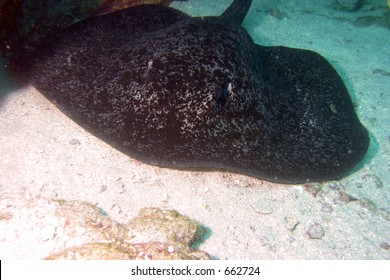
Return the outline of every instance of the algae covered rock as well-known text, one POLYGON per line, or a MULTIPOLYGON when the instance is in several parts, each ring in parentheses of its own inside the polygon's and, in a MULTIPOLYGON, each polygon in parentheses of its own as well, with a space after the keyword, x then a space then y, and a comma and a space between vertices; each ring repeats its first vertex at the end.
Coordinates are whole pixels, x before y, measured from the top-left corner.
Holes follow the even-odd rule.
POLYGON ((139 214, 128 223, 127 228, 129 231, 125 240, 126 242, 133 243, 143 243, 153 241, 189 244, 196 234, 198 228, 198 224, 187 217, 174 210, 162 210, 158 208, 145 208, 140 210, 139 214))
POLYGON ((77 201, 55 200, 57 206, 54 211, 54 215, 60 219, 62 227, 62 233, 69 239, 81 239, 85 242, 115 242, 118 238, 120 239, 125 235, 127 230, 125 226, 112 220, 102 209, 88 203, 77 201))
POLYGON ((51 199, 33 196, 20 195, 0 196, 0 258, 11 259, 147 259, 211 259, 207 253, 191 248, 190 241, 197 241, 197 234, 203 228, 194 221, 174 210, 163 210, 156 208, 145 208, 140 210, 138 215, 126 223, 119 223, 111 218, 104 210, 88 202, 51 199))
POLYGON ((110 219, 99 209, 86 203, 62 201, 60 207, 56 210, 67 217, 72 216, 72 227, 77 228, 76 232, 84 232, 89 234, 91 242, 68 248, 60 252, 48 255, 45 259, 139 259, 161 259, 165 260, 184 259, 210 259, 210 256, 204 252, 190 248, 189 244, 195 237, 198 230, 198 224, 187 217, 174 210, 162 210, 158 208, 145 208, 140 210, 139 215, 132 219, 127 225, 119 224, 110 219), (78 213, 78 218, 72 215, 78 213))

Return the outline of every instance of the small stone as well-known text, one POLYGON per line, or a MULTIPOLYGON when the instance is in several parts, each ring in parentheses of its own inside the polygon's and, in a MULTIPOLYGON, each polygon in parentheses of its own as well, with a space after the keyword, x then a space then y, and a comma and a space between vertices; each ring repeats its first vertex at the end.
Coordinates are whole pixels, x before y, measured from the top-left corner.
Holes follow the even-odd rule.
POLYGON ((100 189, 99 193, 101 193, 107 190, 107 186, 103 185, 99 187, 101 188, 100 189))
POLYGON ((81 142, 79 140, 75 139, 71 139, 70 141, 69 139, 69 144, 72 145, 81 145, 81 142))
POLYGON ((8 221, 12 219, 13 218, 13 214, 10 212, 0 212, 0 221, 8 221))
POLYGON ((316 184, 308 183, 304 185, 304 187, 305 191, 309 192, 313 197, 316 197, 318 193, 322 190, 322 186, 320 184, 316 184))
POLYGON ((379 216, 384 219, 388 221, 390 221, 390 214, 388 210, 387 212, 387 210, 383 208, 379 208, 378 211, 379 216))
POLYGON ((260 236, 257 238, 259 242, 262 247, 269 246, 270 244, 268 238, 264 236, 260 236))
POLYGON ((384 185, 380 178, 377 176, 373 174, 368 174, 361 177, 364 181, 365 187, 368 188, 374 188, 381 189, 385 186, 384 185))
POLYGON ((347 204, 348 203, 353 201, 357 201, 358 199, 347 193, 342 191, 339 191, 339 200, 347 204))
POLYGON ((390 249, 390 245, 388 243, 384 242, 381 242, 383 243, 379 243, 381 244, 379 245, 382 249, 387 250, 389 250, 390 249))
POLYGON ((324 237, 325 233, 322 227, 319 223, 311 223, 306 231, 306 235, 311 239, 321 239, 324 237))
POLYGON ((363 184, 361 183, 357 183, 356 186, 356 188, 360 188, 359 189, 363 188, 363 184))
POLYGON ((167 252, 168 251, 169 253, 173 253, 175 250, 173 246, 168 246, 167 252))
POLYGON ((329 213, 333 211, 333 209, 332 205, 326 202, 325 202, 321 204, 321 211, 324 212, 329 213))
POLYGON ((289 243, 294 243, 296 240, 293 236, 289 235, 287 239, 289 243))

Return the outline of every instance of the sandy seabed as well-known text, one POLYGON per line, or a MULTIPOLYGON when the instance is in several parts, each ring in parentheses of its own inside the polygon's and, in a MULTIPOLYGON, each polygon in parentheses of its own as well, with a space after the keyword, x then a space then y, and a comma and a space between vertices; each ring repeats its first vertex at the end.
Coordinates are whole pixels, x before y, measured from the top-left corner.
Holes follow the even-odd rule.
MULTIPOLYGON (((8 78, 3 63, 0 75, 0 259, 41 259, 54 252, 64 249, 68 241, 52 242, 55 236, 50 230, 51 221, 46 219, 51 211, 42 200, 72 200, 88 202, 102 209, 115 221, 125 223, 145 207, 156 207, 176 210, 201 224, 205 230, 203 239, 197 247, 218 259, 390 259, 390 133, 388 127, 390 119, 390 30, 384 14, 389 12, 385 1, 371 1, 359 11, 348 12, 335 9, 331 0, 311 1, 287 1, 255 0, 243 24, 256 43, 270 46, 279 45, 314 50, 326 57, 338 71, 348 87, 360 119, 370 132, 372 145, 366 158, 353 175, 342 180, 319 184, 293 185, 280 185, 241 175, 221 172, 192 172, 161 168, 143 164, 122 154, 76 125, 32 87, 17 85, 8 78)), ((219 15, 231 1, 190 0, 186 2, 175 2, 174 6, 193 15, 219 15)))

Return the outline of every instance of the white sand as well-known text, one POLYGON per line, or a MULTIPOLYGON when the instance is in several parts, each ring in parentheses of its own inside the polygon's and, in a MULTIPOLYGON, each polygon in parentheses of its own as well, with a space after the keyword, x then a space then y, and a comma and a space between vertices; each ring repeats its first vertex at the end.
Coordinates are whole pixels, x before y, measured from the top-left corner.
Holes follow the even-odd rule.
MULTIPOLYGON (((380 26, 356 27, 349 20, 365 15, 378 14, 385 9, 386 1, 375 1, 375 9, 380 5, 384 8, 370 11, 371 4, 359 12, 349 13, 332 10, 328 5, 334 1, 265 1, 255 0, 243 25, 257 43, 265 45, 281 45, 315 50, 328 59, 340 73, 351 93, 360 119, 371 132, 372 144, 369 154, 360 169, 349 177, 337 182, 309 185, 278 185, 245 176, 219 172, 191 172, 160 168, 142 164, 122 154, 85 131, 61 113, 31 86, 20 87, 9 81, 2 66, 0 77, 0 155, 0 259, 41 259, 61 246, 49 241, 54 238, 45 227, 45 213, 51 209, 40 209, 34 201, 57 199, 86 201, 97 205, 116 221, 126 222, 144 207, 157 207, 177 210, 202 224, 208 232, 199 248, 220 259, 390 259, 390 151, 390 134, 388 127, 390 120, 390 30, 380 26), (273 7, 282 20, 263 12, 273 7)), ((223 11, 230 1, 219 1, 216 5, 207 0, 190 0, 186 2, 176 2, 175 6, 194 15, 215 15, 223 11)))

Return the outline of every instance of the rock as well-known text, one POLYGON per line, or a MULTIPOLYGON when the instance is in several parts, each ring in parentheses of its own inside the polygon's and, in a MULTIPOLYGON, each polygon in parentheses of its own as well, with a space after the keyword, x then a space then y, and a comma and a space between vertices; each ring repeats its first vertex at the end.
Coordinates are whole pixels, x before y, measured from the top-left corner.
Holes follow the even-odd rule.
POLYGON ((145 208, 140 210, 138 215, 126 223, 119 223, 110 218, 104 210, 86 202, 51 199, 33 196, 28 198, 23 194, 14 196, 1 195, 0 204, 0 259, 92 259, 210 259, 209 255, 202 251, 194 249, 190 244, 196 244, 201 242, 204 228, 200 226, 194 221, 174 210, 163 210, 156 208, 145 208))
POLYGON ((174 243, 182 243, 189 244, 194 238, 198 228, 198 224, 174 210, 162 210, 158 208, 145 208, 140 210, 139 214, 128 223, 127 228, 129 231, 125 240, 126 242, 133 243, 144 243, 154 241, 174 243))
POLYGON ((383 189, 384 187, 384 185, 380 178, 374 174, 365 174, 367 175, 363 175, 362 178, 364 181, 364 187, 368 188, 369 189, 375 189, 373 188, 379 189, 383 189))
POLYGON ((387 250, 389 250, 390 249, 390 245, 388 243, 384 242, 381 242, 383 243, 379 243, 381 244, 379 245, 382 249, 387 250))
POLYGON ((322 227, 319 223, 313 223, 309 224, 308 228, 305 233, 310 239, 321 239, 324 237, 325 233, 322 227))
POLYGON ((326 212, 329 213, 333 211, 333 209, 332 205, 326 202, 322 202, 324 203, 321 203, 321 210, 322 212, 326 212))
POLYGON ((317 194, 322 190, 323 186, 321 184, 317 183, 306 183, 308 184, 304 184, 304 190, 310 193, 313 197, 317 197, 317 194))
POLYGON ((69 142, 69 144, 74 146, 75 145, 81 145, 81 142, 77 139, 70 139, 69 142))
POLYGON ((81 239, 83 243, 89 243, 102 242, 107 243, 116 241, 118 238, 123 239, 127 232, 126 226, 115 222, 110 218, 107 215, 103 210, 91 204, 79 201, 53 200, 57 205, 54 211, 54 216, 61 220, 61 224, 63 224, 63 229, 62 234, 64 235, 64 239, 81 239))
POLYGON ((339 200, 346 204, 353 201, 357 201, 358 199, 347 193, 343 191, 339 191, 339 195, 338 196, 339 200))
POLYGON ((77 228, 77 232, 92 235, 89 240, 93 241, 81 245, 68 248, 58 253, 51 254, 45 259, 128 259, 132 260, 141 259, 160 259, 164 260, 185 259, 211 259, 207 253, 189 247, 189 243, 195 239, 198 228, 198 224, 187 217, 174 210, 163 210, 156 208, 145 208, 140 210, 139 215, 132 219, 127 225, 119 224, 108 218, 102 210, 86 203, 62 201, 60 207, 55 211, 68 218, 68 227, 77 228))

